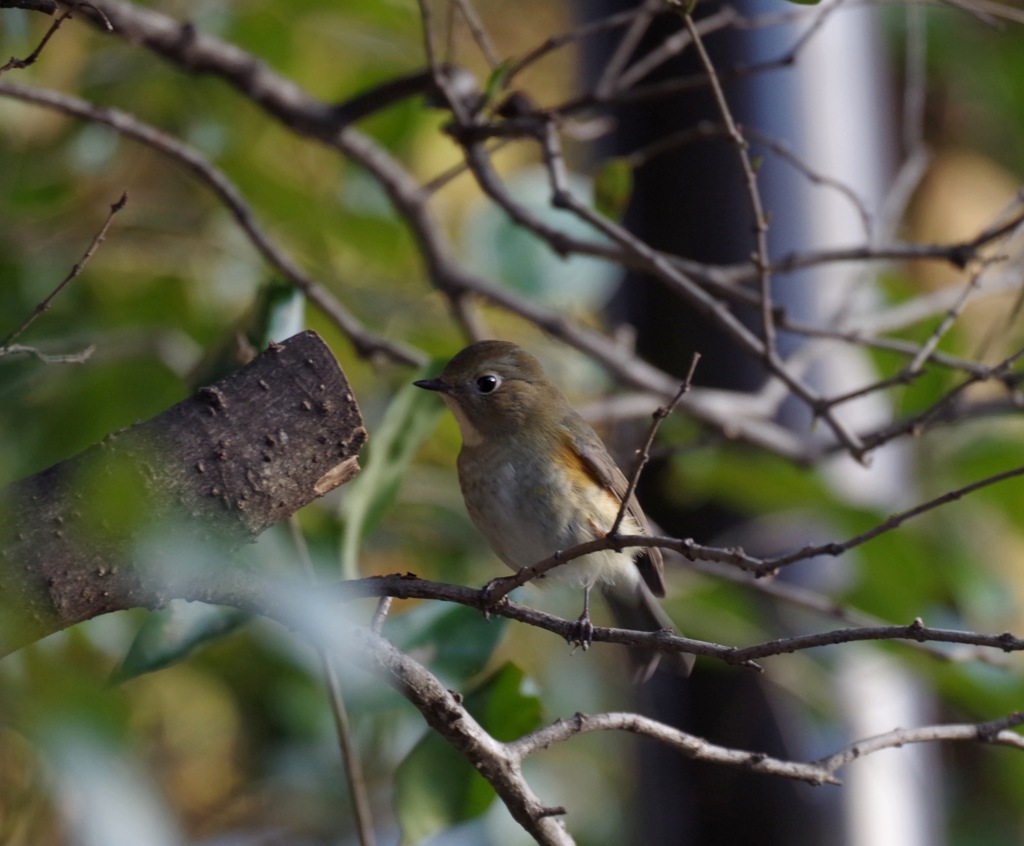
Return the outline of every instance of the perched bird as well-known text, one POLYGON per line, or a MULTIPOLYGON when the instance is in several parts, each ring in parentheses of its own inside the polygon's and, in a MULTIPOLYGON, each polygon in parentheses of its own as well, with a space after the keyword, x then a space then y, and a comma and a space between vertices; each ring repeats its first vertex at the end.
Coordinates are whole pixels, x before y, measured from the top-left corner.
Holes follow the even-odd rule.
MULTIPOLYGON (((459 480, 469 515, 497 555, 514 570, 534 564, 560 551, 605 535, 612 528, 629 485, 593 428, 585 422, 545 375, 538 360, 512 343, 490 340, 472 344, 457 354, 436 378, 414 382, 417 387, 439 392, 458 422, 464 444, 458 458, 459 480)), ((588 554, 552 569, 548 576, 584 589, 584 610, 578 622, 582 645, 589 644, 589 593, 595 585, 601 589, 620 627, 651 631, 672 628, 672 623, 654 597, 664 595, 662 556, 658 548, 617 550, 611 549, 588 554)), ((630 648, 637 681, 647 680, 663 655, 677 673, 689 674, 694 656, 630 648)), ((630 497, 620 529, 621 534, 649 534, 649 525, 634 495, 630 497)))

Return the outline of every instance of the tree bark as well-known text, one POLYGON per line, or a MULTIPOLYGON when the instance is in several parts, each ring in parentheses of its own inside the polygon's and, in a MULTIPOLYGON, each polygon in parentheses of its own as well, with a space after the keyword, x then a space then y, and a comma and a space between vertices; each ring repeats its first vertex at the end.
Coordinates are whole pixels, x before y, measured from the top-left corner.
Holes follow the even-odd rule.
POLYGON ((187 549, 189 544, 226 551, 247 542, 313 500, 352 478, 358 471, 357 453, 368 438, 358 407, 335 357, 315 332, 307 331, 269 349, 244 367, 153 418, 112 435, 77 456, 12 485, 0 493, 0 656, 71 624, 111 611, 134 607, 159 607, 176 596, 197 597, 196 585, 182 585, 181 574, 153 564, 161 548, 187 549))

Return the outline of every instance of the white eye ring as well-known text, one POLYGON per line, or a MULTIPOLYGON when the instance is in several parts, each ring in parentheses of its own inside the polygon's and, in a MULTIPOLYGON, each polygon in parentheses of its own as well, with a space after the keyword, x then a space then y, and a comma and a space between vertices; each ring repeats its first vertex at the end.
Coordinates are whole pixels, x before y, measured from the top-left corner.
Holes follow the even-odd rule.
POLYGON ((478 377, 475 383, 478 391, 482 394, 488 394, 494 392, 501 385, 502 381, 500 377, 492 373, 487 373, 478 377))

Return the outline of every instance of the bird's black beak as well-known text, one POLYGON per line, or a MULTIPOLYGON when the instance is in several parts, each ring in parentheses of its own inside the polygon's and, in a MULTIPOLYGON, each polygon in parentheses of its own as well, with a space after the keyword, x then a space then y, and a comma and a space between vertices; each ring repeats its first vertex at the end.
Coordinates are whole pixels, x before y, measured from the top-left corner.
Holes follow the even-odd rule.
POLYGON ((445 393, 450 390, 450 386, 439 378, 435 378, 433 379, 415 381, 413 384, 417 387, 428 390, 445 393))

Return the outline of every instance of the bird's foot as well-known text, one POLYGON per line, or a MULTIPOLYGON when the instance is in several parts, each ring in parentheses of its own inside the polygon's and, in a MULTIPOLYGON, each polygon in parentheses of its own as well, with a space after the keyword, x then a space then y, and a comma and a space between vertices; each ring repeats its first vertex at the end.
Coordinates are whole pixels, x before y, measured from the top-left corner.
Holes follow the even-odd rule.
POLYGON ((594 628, 589 616, 589 612, 585 610, 583 614, 573 623, 566 638, 569 644, 573 646, 573 652, 577 648, 581 648, 584 652, 588 650, 593 640, 593 632, 594 628))

